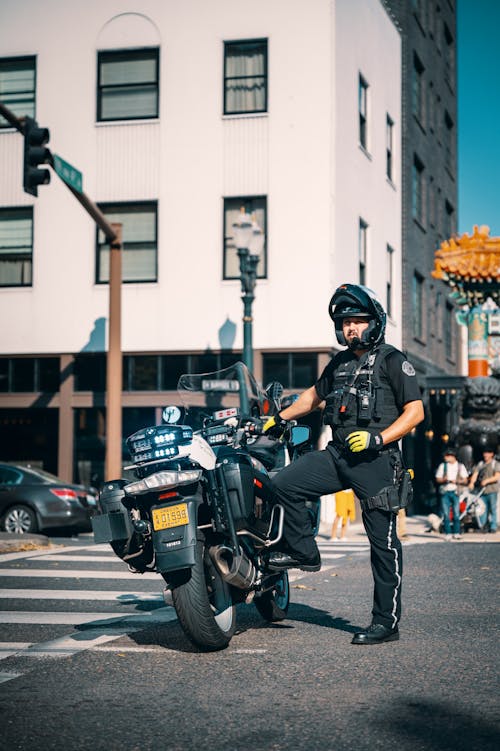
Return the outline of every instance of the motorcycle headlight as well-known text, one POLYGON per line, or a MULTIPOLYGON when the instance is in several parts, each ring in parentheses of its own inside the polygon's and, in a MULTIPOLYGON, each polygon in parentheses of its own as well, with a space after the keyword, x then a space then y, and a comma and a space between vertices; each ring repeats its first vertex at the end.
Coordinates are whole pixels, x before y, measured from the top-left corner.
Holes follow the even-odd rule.
POLYGON ((137 495, 149 492, 153 490, 163 490, 196 482, 201 478, 202 470, 165 471, 155 473, 139 481, 128 484, 123 488, 126 494, 131 495, 137 495))

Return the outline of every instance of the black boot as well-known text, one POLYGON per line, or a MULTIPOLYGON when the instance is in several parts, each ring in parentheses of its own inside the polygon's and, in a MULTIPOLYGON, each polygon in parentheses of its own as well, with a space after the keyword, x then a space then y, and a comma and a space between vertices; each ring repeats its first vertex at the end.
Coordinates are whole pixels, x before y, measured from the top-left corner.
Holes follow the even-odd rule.
POLYGON ((388 641, 392 641, 399 640, 399 632, 397 626, 393 629, 387 627, 382 624, 371 624, 368 628, 363 631, 355 633, 351 643, 354 644, 376 644, 388 641))
POLYGON ((321 567, 321 560, 319 551, 311 558, 307 558, 301 555, 290 552, 285 552, 275 551, 270 554, 267 562, 267 566, 270 571, 280 571, 292 568, 296 568, 309 572, 319 571, 321 567))

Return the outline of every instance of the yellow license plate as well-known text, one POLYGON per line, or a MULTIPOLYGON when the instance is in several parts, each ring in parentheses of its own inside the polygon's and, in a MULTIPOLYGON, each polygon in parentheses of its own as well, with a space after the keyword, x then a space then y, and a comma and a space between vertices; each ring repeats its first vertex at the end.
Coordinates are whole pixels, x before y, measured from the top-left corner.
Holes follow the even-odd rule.
POLYGON ((170 528, 186 525, 189 523, 187 504, 183 503, 167 507, 152 510, 153 526, 154 530, 158 531, 170 528))

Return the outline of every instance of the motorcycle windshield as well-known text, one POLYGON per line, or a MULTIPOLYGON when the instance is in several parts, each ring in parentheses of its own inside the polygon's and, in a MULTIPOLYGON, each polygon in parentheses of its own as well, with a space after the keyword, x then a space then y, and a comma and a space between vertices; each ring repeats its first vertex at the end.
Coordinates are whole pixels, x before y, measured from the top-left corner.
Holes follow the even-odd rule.
POLYGON ((223 409, 238 408, 241 415, 257 417, 266 415, 270 408, 269 401, 265 393, 258 385, 253 376, 245 365, 241 361, 221 370, 202 374, 185 374, 180 377, 177 385, 177 389, 182 404, 186 412, 184 421, 195 429, 201 428, 205 418, 212 416, 215 411, 223 409))

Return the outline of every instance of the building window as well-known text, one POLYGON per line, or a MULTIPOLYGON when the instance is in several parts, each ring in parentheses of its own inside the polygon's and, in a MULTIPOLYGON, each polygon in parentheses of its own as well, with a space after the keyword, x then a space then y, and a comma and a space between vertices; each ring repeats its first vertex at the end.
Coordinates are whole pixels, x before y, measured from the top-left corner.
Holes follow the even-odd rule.
POLYGON ((394 176, 393 172, 394 170, 393 159, 394 137, 394 123, 390 116, 387 113, 386 120, 386 177, 392 182, 394 182, 394 176))
POLYGON ((254 197, 244 197, 224 198, 224 215, 223 219, 224 227, 223 268, 223 279, 236 279, 240 278, 239 265, 239 260, 236 247, 234 243, 232 225, 236 220, 242 207, 249 214, 255 216, 255 220, 264 233, 265 237, 264 247, 257 268, 257 278, 267 278, 267 199, 264 195, 254 197))
POLYGON ((425 112, 424 103, 424 67, 416 53, 414 53, 413 62, 412 85, 412 110, 413 114, 420 124, 424 126, 424 116, 425 112))
POLYGON ((386 250, 387 273, 386 290, 386 312, 389 317, 393 317, 393 297, 394 275, 394 251, 391 246, 387 245, 386 250))
POLYGON ((444 23, 443 30, 443 37, 444 61, 445 65, 444 70, 445 79, 451 88, 453 85, 453 81, 455 73, 455 47, 453 37, 446 23, 444 23))
MULTIPOLYGON (((18 57, 16 58, 0 58, 0 101, 18 117, 28 116, 34 118, 35 114, 36 68, 36 57, 18 57)), ((11 128, 10 123, 0 116, 0 128, 11 128)))
POLYGON ((89 391, 104 392, 106 389, 106 355, 99 353, 94 353, 90 354, 78 354, 75 358, 73 367, 74 379, 74 391, 89 391))
POLYGON ((263 39, 256 40, 224 42, 224 114, 258 113, 267 111, 268 86, 267 57, 267 40, 263 39))
POLYGON ((415 271, 412 281, 412 299, 413 321, 413 336, 418 339, 423 340, 424 336, 424 323, 423 319, 424 301, 423 297, 424 293, 424 280, 422 276, 415 271))
POLYGON ((423 165, 415 154, 412 169, 412 217, 423 226, 424 222, 424 167, 423 165))
POLYGON ((451 172, 453 168, 454 137, 454 124, 448 112, 445 110, 444 119, 444 134, 445 156, 445 167, 451 172))
POLYGON ((359 75, 358 90, 358 99, 359 121, 359 140, 360 144, 364 149, 368 150, 368 90, 369 86, 368 84, 361 74, 359 75))
POLYGON ((0 287, 19 286, 32 286, 33 226, 33 207, 23 208, 0 209, 0 287))
POLYGON ((453 306, 446 302, 444 321, 444 334, 445 352, 448 359, 453 359, 453 338, 452 334, 453 330, 453 306))
POLYGON ((433 229, 436 225, 436 187, 434 182, 434 178, 431 176, 428 183, 428 210, 427 208, 429 224, 433 229))
POLYGON ((447 239, 451 238, 454 233, 455 229, 455 225, 454 214, 455 214, 454 207, 446 199, 445 204, 445 214, 444 219, 445 223, 444 230, 447 239))
POLYGON ((157 118, 159 113, 159 48, 150 49, 98 52, 98 59, 97 121, 106 121, 130 119, 157 118))
POLYGON ((159 377, 159 355, 135 355, 133 356, 125 356, 123 359, 123 391, 156 391, 160 388, 159 377))
MULTIPOLYGON (((139 203, 101 204, 100 208, 109 223, 121 223, 123 228, 122 273, 122 282, 157 282, 157 202, 152 202, 139 203)), ((97 233, 96 283, 107 283, 109 279, 109 245, 101 229, 97 233)))
POLYGON ((367 273, 367 255, 368 233, 368 225, 361 217, 359 220, 358 243, 359 274, 359 284, 366 285, 367 273))
POLYGON ((13 358, 0 358, 0 392, 49 392, 56 393, 59 389, 59 357, 34 358, 26 357, 15 357, 13 358))
POLYGON ((307 388, 317 380, 317 353, 263 353, 263 383, 268 384, 274 381, 278 381, 286 388, 307 388))

